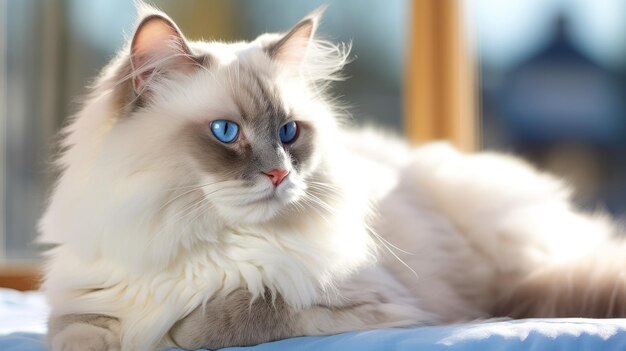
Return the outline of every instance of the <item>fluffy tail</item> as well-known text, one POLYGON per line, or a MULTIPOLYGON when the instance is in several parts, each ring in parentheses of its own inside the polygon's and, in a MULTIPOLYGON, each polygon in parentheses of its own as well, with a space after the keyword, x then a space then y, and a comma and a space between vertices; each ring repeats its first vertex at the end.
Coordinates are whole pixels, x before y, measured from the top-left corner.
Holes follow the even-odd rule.
MULTIPOLYGON (((433 144, 415 150, 397 188, 380 206, 380 212, 386 220, 383 231, 388 239, 400 247, 418 251, 419 255, 399 255, 423 277, 413 290, 424 303, 442 307, 437 313, 449 319, 458 313, 444 296, 457 296, 458 300, 493 316, 526 317, 626 317, 626 236, 619 237, 619 230, 613 219, 601 214, 590 214, 580 211, 573 205, 571 191, 564 182, 534 169, 524 162, 504 155, 491 153, 463 154, 444 144, 433 144), (435 283, 450 288, 447 295, 435 283), (431 300, 425 299, 425 292, 432 292, 431 300), (400 202, 408 196, 412 198, 411 202, 400 202)), ((405 284, 412 286, 410 280, 404 279, 405 284)))
POLYGON ((574 262, 556 264, 548 267, 541 268, 508 287, 494 306, 493 315, 518 318, 561 317, 613 318, 626 317, 626 244, 621 240, 617 240, 599 247, 587 256, 574 262))

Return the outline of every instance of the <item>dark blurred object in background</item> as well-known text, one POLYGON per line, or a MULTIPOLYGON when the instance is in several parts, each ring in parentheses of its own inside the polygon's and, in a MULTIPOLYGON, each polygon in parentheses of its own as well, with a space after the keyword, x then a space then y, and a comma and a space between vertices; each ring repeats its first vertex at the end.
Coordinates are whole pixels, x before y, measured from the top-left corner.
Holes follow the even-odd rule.
MULTIPOLYGON (((618 13, 599 19, 607 22, 593 25, 593 11, 583 12, 590 6, 589 1, 546 1, 544 8, 522 11, 518 14, 500 14, 513 20, 507 23, 508 28, 490 28, 514 35, 526 27, 530 38, 518 41, 526 46, 525 52, 496 61, 483 56, 497 57, 493 43, 483 43, 481 71, 482 83, 480 87, 482 99, 483 148, 514 152, 526 158, 543 169, 556 173, 576 188, 577 201, 589 209, 607 210, 618 216, 626 214, 626 76, 624 72, 626 61, 626 32, 623 23, 626 19, 626 1, 595 2, 595 7, 608 6, 618 13), (622 30, 621 34, 612 36, 616 41, 612 43, 604 38, 580 35, 583 24, 588 24, 586 30, 600 33, 599 24, 615 31, 622 30), (598 49, 598 41, 615 46, 612 53, 598 49), (491 45, 490 51, 484 48, 491 45), (621 22, 613 23, 617 18, 621 22)), ((478 33, 478 41, 485 40, 478 33)), ((480 14, 473 20, 480 21, 480 14)), ((504 45, 501 50, 509 49, 504 45)))

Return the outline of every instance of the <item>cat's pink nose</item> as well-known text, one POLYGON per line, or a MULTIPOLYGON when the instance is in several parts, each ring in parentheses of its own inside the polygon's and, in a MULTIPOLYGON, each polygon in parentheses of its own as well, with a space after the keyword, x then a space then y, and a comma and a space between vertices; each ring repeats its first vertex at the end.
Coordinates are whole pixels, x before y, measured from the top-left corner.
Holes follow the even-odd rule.
POLYGON ((264 172, 270 179, 272 182, 273 186, 278 186, 289 173, 289 171, 287 170, 278 170, 274 169, 274 170, 268 172, 264 172))

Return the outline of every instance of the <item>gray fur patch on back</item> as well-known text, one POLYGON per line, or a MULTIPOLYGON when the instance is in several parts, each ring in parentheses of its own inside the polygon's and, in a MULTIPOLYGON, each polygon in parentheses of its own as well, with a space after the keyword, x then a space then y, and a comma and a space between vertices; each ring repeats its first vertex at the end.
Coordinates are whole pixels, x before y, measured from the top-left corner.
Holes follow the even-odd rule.
POLYGON ((219 297, 210 301, 204 306, 199 306, 187 316, 176 323, 170 331, 170 337, 178 347, 194 350, 200 348, 217 349, 230 346, 248 346, 292 336, 294 332, 292 328, 295 321, 295 313, 283 300, 279 295, 274 300, 269 292, 263 297, 252 301, 250 293, 246 290, 239 289, 224 297, 219 297))

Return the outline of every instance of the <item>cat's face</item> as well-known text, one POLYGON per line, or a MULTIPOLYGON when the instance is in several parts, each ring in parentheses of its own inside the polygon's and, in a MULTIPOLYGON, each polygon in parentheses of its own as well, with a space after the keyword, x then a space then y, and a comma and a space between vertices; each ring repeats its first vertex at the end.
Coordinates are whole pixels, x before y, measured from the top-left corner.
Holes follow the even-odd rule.
POLYGON ((214 67, 206 80, 219 79, 220 89, 224 89, 220 99, 209 99, 214 106, 206 108, 206 116, 190 123, 183 129, 182 138, 187 146, 184 151, 191 156, 195 170, 201 175, 205 195, 222 216, 241 221, 261 221, 270 218, 301 199, 306 190, 308 177, 317 165, 317 132, 318 124, 306 111, 301 111, 282 95, 280 86, 271 78, 249 69, 239 62, 234 62, 227 65, 214 67))
MULTIPOLYGON (((311 42, 316 24, 315 19, 305 19, 284 36, 266 35, 251 43, 224 44, 218 43, 187 42, 173 22, 161 15, 144 18, 137 30, 131 46, 134 94, 137 106, 128 118, 132 121, 122 128, 133 128, 144 133, 152 129, 151 138, 159 144, 160 152, 179 159, 178 164, 192 184, 187 186, 201 191, 208 210, 215 210, 226 220, 246 223, 267 221, 294 208, 307 198, 307 190, 320 162, 320 144, 326 135, 333 134, 334 120, 326 107, 311 92, 311 84, 302 78, 301 69, 311 42)), ((150 143, 135 143, 147 153, 157 153, 150 143)), ((172 196, 179 196, 180 192, 172 192, 172 196)), ((186 184, 180 178, 178 184, 186 184)))

